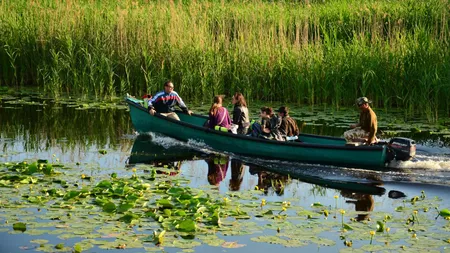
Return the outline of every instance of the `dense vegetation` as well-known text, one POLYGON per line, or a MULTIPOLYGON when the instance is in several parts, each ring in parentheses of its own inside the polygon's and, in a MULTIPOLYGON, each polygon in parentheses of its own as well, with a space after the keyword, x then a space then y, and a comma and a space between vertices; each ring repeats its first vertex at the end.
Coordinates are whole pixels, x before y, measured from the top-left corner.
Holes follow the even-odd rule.
POLYGON ((425 114, 432 120, 437 120, 439 110, 449 111, 450 74, 449 25, 450 5, 448 0, 405 0, 401 1, 379 0, 285 1, 266 1, 260 0, 238 1, 61 1, 48 0, 38 1, 0 1, 0 86, 24 87, 32 86, 56 96, 66 93, 81 95, 92 95, 102 98, 158 91, 167 78, 173 79, 177 89, 186 100, 209 101, 213 94, 243 91, 248 98, 269 101, 273 100, 312 105, 325 103, 336 107, 353 104, 354 98, 363 95, 371 97, 378 107, 403 107, 408 114, 418 112, 425 114))

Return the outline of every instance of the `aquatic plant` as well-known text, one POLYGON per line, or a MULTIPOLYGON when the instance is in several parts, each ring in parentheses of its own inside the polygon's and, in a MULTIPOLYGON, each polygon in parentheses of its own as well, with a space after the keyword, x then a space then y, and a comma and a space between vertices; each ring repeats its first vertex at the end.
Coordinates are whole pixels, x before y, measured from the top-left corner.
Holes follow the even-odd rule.
POLYGON ((342 106, 353 104, 354 98, 363 95, 371 97, 375 106, 386 108, 399 107, 408 115, 419 111, 431 121, 439 120, 439 110, 449 111, 450 103, 445 94, 449 93, 449 10, 447 1, 437 0, 424 1, 348 0, 298 2, 294 1, 194 1, 103 1, 93 5, 87 1, 62 2, 56 1, 3 1, 0 6, 0 85, 15 87, 34 86, 57 97, 64 93, 86 95, 107 98, 129 94, 153 93, 161 89, 162 82, 169 78, 173 79, 179 92, 186 98, 199 101, 217 94, 229 95, 241 90, 248 99, 291 102, 313 106, 324 105, 338 109, 342 106))
MULTIPOLYGON (((404 202, 401 210, 395 213, 375 212, 371 213, 378 221, 353 221, 350 225, 344 223, 344 214, 357 215, 355 211, 341 209, 342 221, 337 223, 332 219, 327 219, 328 212, 322 203, 316 202, 305 208, 288 201, 267 201, 263 192, 256 190, 241 192, 228 192, 223 195, 214 190, 191 188, 182 176, 171 176, 167 173, 158 174, 154 171, 170 171, 169 168, 149 166, 134 167, 109 174, 89 175, 61 164, 52 164, 46 159, 13 163, 11 162, 0 164, 0 193, 2 194, 0 218, 4 221, 0 225, 0 232, 23 233, 33 236, 32 243, 41 245, 38 250, 52 252, 56 249, 67 251, 81 252, 96 247, 100 249, 159 248, 171 248, 190 249, 205 244, 216 247, 230 248, 246 246, 239 243, 226 241, 227 235, 250 237, 252 242, 277 244, 292 247, 301 247, 312 243, 322 246, 335 246, 337 240, 344 240, 344 247, 359 247, 363 250, 372 250, 380 246, 373 242, 384 242, 387 247, 393 250, 400 247, 400 242, 412 250, 418 250, 426 246, 432 249, 442 249, 448 239, 448 226, 443 219, 436 220, 431 212, 421 215, 420 224, 416 223, 413 227, 404 227, 404 216, 419 215, 413 211, 426 206, 439 206, 439 199, 419 199, 414 204, 410 201, 404 202), (395 230, 391 233, 390 228, 378 227, 377 232, 386 231, 387 236, 375 236, 376 232, 372 230, 367 237, 367 229, 379 224, 384 225, 387 220, 395 230), (38 238, 41 234, 55 235, 56 246, 38 238), (58 242, 70 238, 76 238, 76 243, 58 242), (322 235, 330 234, 329 238, 322 235), (270 231, 276 231, 275 236, 270 231)), ((441 209, 440 214, 447 217, 448 210, 441 209)), ((334 198, 330 197, 331 204, 334 198)))

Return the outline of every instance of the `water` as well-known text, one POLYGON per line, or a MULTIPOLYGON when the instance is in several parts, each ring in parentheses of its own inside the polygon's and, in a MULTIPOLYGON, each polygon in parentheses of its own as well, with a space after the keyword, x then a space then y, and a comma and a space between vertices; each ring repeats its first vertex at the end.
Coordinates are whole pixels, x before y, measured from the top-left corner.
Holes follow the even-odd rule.
MULTIPOLYGON (((339 203, 343 208, 374 211, 391 211, 399 201, 389 197, 388 192, 393 191, 403 192, 409 198, 419 194, 423 190, 430 196, 436 196, 442 199, 444 203, 450 203, 448 192, 450 184, 450 150, 443 138, 426 134, 415 135, 407 134, 419 142, 417 157, 413 161, 401 162, 393 165, 396 169, 385 171, 380 171, 254 159, 230 154, 225 155, 192 142, 184 143, 165 136, 151 133, 139 136, 134 131, 127 111, 120 105, 112 107, 103 107, 83 106, 74 100, 70 100, 62 104, 49 99, 43 99, 32 96, 25 101, 36 101, 40 104, 20 104, 10 103, 18 100, 3 100, 0 104, 0 162, 16 162, 26 160, 44 159, 69 165, 78 168, 88 175, 109 174, 116 171, 128 171, 132 168, 140 168, 141 164, 152 164, 169 168, 174 175, 181 175, 189 180, 189 185, 193 187, 212 187, 222 194, 232 191, 243 192, 257 188, 263 190, 265 197, 268 201, 289 201, 302 206, 308 206, 312 203, 319 202, 327 206, 335 204, 334 195, 340 196, 339 203), (100 154, 98 150, 106 150, 107 154, 100 154)), ((27 235, 14 235, 3 233, 0 252, 11 252, 24 251, 31 247, 28 242, 34 237, 27 235)), ((324 121, 324 125, 312 124, 305 126, 302 131, 308 133, 339 136, 343 131, 342 127, 329 126, 324 121)), ((234 251, 261 250, 281 250, 293 253, 297 248, 287 248, 276 245, 260 244, 244 239, 245 246, 234 251)), ((208 246, 200 246, 195 251, 205 252, 215 249, 208 246)), ((228 241, 242 241, 241 237, 227 237, 228 241)), ((309 245, 303 250, 317 250, 317 246, 309 245)), ((300 119, 303 112, 291 108, 300 119)), ((43 237, 55 241, 55 236, 47 235, 43 237)))

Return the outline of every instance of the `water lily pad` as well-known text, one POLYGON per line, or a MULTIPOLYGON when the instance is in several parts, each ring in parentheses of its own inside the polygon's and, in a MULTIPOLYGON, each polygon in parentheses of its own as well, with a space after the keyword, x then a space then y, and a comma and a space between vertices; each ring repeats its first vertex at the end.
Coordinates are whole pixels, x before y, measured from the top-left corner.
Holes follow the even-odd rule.
POLYGON ((26 225, 25 223, 19 222, 18 223, 14 223, 13 225, 13 229, 16 231, 26 232, 25 231, 27 230, 26 225))
POLYGON ((240 244, 236 242, 225 242, 220 245, 224 248, 240 248, 246 246, 245 244, 240 244))
POLYGON ((123 216, 119 218, 119 221, 122 221, 126 223, 130 223, 134 220, 136 220, 140 218, 139 216, 133 213, 128 213, 123 216))
POLYGON ((116 205, 112 202, 108 202, 104 204, 102 208, 104 212, 106 212, 111 213, 116 211, 116 205))
POLYGON ((264 242, 272 244, 279 244, 288 247, 299 247, 307 245, 307 243, 297 240, 288 240, 280 238, 276 236, 257 236, 259 237, 255 237, 251 238, 252 241, 259 242, 264 242))
POLYGON ((42 239, 36 239, 29 241, 32 243, 39 244, 39 245, 48 243, 48 240, 42 239))
POLYGON ((177 229, 180 231, 185 232, 195 232, 196 228, 196 223, 192 220, 183 220, 177 225, 177 229))

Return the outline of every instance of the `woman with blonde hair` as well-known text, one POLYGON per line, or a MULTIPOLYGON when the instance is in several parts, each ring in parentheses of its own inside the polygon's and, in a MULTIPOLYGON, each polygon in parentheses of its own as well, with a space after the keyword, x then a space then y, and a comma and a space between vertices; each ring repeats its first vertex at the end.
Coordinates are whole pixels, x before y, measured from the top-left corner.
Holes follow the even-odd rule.
POLYGON ((214 99, 213 103, 209 111, 209 128, 213 129, 217 126, 222 127, 228 129, 230 129, 232 124, 229 114, 228 110, 224 107, 222 106, 223 96, 215 96, 214 99))

